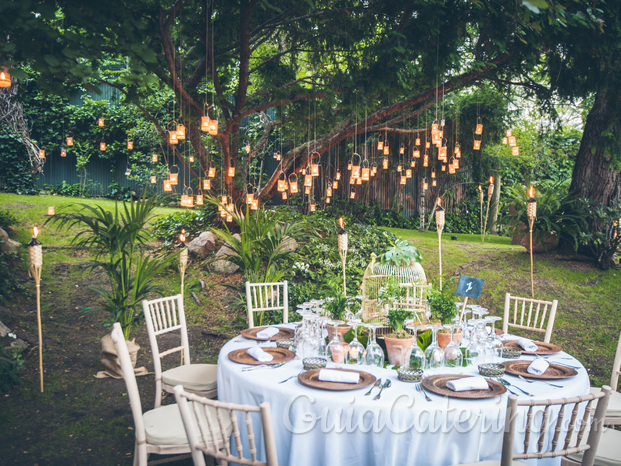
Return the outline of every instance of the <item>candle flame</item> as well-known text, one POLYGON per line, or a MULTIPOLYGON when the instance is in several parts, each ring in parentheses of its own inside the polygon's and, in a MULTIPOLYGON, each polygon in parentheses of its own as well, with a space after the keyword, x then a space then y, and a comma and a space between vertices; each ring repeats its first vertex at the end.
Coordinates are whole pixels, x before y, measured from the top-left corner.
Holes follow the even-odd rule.
POLYGON ((490 176, 489 180, 490 184, 493 184, 494 181, 493 176, 490 176))
POLYGON ((533 186, 530 186, 529 191, 529 196, 530 198, 534 198, 535 190, 533 186))
POLYGON ((33 238, 36 238, 38 235, 39 231, 37 227, 35 227, 37 226, 33 227, 33 238))

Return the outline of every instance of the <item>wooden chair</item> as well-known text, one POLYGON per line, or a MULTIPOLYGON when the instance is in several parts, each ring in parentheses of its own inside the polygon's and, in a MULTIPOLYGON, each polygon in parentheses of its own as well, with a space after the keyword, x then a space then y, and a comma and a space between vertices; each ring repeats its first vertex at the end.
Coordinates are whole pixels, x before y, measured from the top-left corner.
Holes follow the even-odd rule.
POLYGON ((190 446, 194 464, 198 466, 205 466, 205 454, 225 464, 229 462, 244 465, 256 465, 277 466, 277 453, 269 403, 263 402, 259 406, 241 405, 211 400, 188 393, 180 386, 176 386, 174 391, 190 446), (261 422, 266 459, 265 463, 257 459, 257 451, 251 413, 259 413, 261 422), (246 437, 249 443, 250 458, 244 457, 240 429, 240 424, 246 424, 246 437), (232 436, 235 440, 236 456, 232 450, 231 443, 232 436), (243 423, 238 422, 238 413, 242 414, 244 419, 243 423))
POLYGON ((246 293, 248 321, 249 328, 254 328, 254 313, 269 311, 282 311, 283 315, 283 323, 288 323, 288 281, 283 282, 263 283, 254 283, 246 282, 246 293))
POLYGON ((186 454, 185 457, 189 457, 190 447, 187 438, 184 434, 183 423, 179 410, 176 404, 169 405, 148 411, 143 414, 140 397, 136 380, 130 357, 120 324, 116 322, 111 335, 116 348, 126 385, 134 422, 135 432, 134 465, 146 466, 149 454, 170 455, 179 455, 186 454))
MULTIPOLYGON (((621 425, 621 394, 618 390, 619 377, 621 374, 621 334, 620 334, 612 370, 611 383, 612 390, 606 413, 605 422, 604 420, 605 425, 621 425)), ((591 391, 593 393, 598 393, 600 389, 592 386, 591 391)), ((621 453, 619 455, 621 458, 621 453)))
POLYGON ((180 294, 175 296, 143 301, 143 308, 152 352, 154 367, 156 388, 155 393, 155 408, 161 406, 162 390, 172 394, 174 386, 181 385, 188 391, 210 398, 215 398, 217 394, 217 364, 192 364, 190 358, 189 343, 182 297, 180 294), (164 335, 177 330, 180 334, 180 345, 161 351, 157 340, 164 335), (181 353, 181 365, 162 372, 162 359, 166 356, 174 353, 181 353))
POLYGON ((427 313, 427 292, 431 285, 424 283, 400 283, 400 287, 405 288, 406 290, 406 295, 403 300, 396 303, 399 307, 412 311, 417 322, 420 324, 427 320, 426 311, 427 313))
POLYGON ((510 395, 508 400, 501 456, 501 460, 472 463, 467 466, 491 466, 496 465, 505 466, 526 464, 516 460, 561 457, 561 465, 574 465, 591 466, 596 462, 600 464, 608 464, 618 458, 618 446, 621 439, 621 432, 603 428, 604 416, 611 388, 605 385, 597 394, 554 400, 538 400, 530 399, 520 400, 514 395, 510 395), (518 410, 526 406, 524 443, 517 453, 514 448, 518 410), (553 411, 559 413, 550 415, 553 411), (591 426, 587 429, 590 421, 591 426))
POLYGON ((551 338, 558 302, 557 300, 549 301, 538 300, 530 298, 524 298, 511 295, 507 293, 505 299, 503 326, 503 333, 508 333, 508 328, 512 327, 545 333, 544 342, 549 343, 551 338))

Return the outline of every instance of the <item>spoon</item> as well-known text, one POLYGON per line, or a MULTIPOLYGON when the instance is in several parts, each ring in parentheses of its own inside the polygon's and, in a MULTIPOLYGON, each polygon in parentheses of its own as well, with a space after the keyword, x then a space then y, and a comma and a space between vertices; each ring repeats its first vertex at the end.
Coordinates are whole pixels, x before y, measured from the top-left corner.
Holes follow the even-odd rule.
MULTIPOLYGON (((556 388, 563 388, 562 386, 550 383, 543 380, 536 380, 538 381, 546 384, 556 388)), ((527 379, 521 375, 518 375, 519 378, 524 381, 530 383, 534 383, 537 381, 527 379)))
POLYGON ((372 385, 368 392, 363 395, 366 396, 370 395, 372 391, 375 387, 379 387, 382 383, 382 379, 380 378, 378 378, 375 383, 376 384, 372 385))
POLYGON ((391 381, 392 380, 388 379, 380 386, 380 390, 379 393, 372 399, 377 400, 379 400, 381 396, 382 392, 385 388, 389 388, 391 385, 391 381))

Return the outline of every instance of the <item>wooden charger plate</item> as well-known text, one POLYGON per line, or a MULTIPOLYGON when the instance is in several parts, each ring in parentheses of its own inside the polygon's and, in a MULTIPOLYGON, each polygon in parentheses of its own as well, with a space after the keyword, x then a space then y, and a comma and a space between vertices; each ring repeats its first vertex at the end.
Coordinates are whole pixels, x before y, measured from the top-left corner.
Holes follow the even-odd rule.
POLYGON ((532 342, 538 346, 538 350, 534 352, 530 352, 523 350, 516 340, 509 340, 503 342, 503 346, 506 347, 520 349, 523 354, 528 354, 535 355, 533 354, 542 355, 548 355, 557 353, 562 351, 562 348, 560 346, 549 343, 538 341, 534 341, 532 342))
POLYGON ((349 383, 319 381, 318 376, 320 369, 311 369, 298 375, 298 379, 300 383, 311 388, 335 391, 342 391, 359 389, 366 387, 375 383, 376 377, 369 373, 357 370, 347 369, 330 369, 345 372, 356 372, 360 374, 359 382, 355 384, 349 383))
POLYGON ((282 348, 261 348, 266 352, 272 355, 273 359, 269 362, 261 362, 251 356, 247 352, 248 348, 245 348, 232 351, 228 354, 229 359, 237 363, 252 365, 259 365, 263 364, 268 365, 273 365, 286 362, 295 358, 295 353, 289 350, 282 348))
POLYGON ((536 375, 528 373, 527 370, 532 361, 521 361, 517 360, 513 361, 504 362, 506 373, 514 375, 520 375, 526 378, 539 379, 547 379, 552 380, 569 378, 577 375, 577 371, 569 367, 551 363, 543 375, 536 375))
POLYGON ((438 395, 456 398, 475 399, 483 399, 490 398, 502 395, 507 391, 505 386, 502 383, 487 379, 489 390, 482 390, 454 391, 448 388, 446 384, 450 381, 462 378, 472 377, 468 375, 437 375, 428 377, 422 379, 422 386, 429 391, 438 395))
POLYGON ((257 337, 257 333, 267 328, 267 326, 260 327, 256 327, 242 330, 241 333, 242 336, 248 339, 260 341, 275 341, 285 339, 289 339, 293 338, 295 334, 293 329, 285 328, 278 327, 279 331, 280 332, 267 339, 257 337))

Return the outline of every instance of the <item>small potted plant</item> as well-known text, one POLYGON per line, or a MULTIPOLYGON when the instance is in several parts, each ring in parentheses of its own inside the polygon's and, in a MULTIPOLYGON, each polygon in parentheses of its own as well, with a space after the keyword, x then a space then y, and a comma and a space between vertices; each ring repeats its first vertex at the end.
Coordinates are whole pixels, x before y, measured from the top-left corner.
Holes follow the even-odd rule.
MULTIPOLYGON (((427 300, 432 319, 439 322, 444 325, 450 324, 457 315, 458 311, 455 304, 455 297, 449 290, 449 284, 447 283, 441 288, 437 288, 434 283, 429 290, 427 296, 427 300)), ((444 349, 450 342, 450 332, 446 329, 441 329, 438 333, 438 345, 444 349)), ((461 332, 453 334, 456 341, 461 341, 461 332)))
POLYGON ((398 365, 402 366, 406 364, 405 358, 409 348, 412 346, 415 336, 405 329, 405 321, 413 316, 410 310, 397 307, 388 311, 388 322, 392 330, 392 333, 384 337, 389 363, 393 365, 398 365))
MULTIPOLYGON (((338 287, 332 287, 331 296, 328 297, 324 305, 325 310, 332 319, 336 321, 344 321, 346 316, 347 310, 350 303, 348 299, 338 287)), ((342 344, 344 342, 343 335, 351 329, 351 326, 341 324, 337 328, 338 337, 342 344)), ((327 328, 329 341, 333 338, 334 330, 334 326, 328 324, 327 328)))
POLYGON ((385 285, 378 290, 378 302, 383 309, 386 316, 391 308, 395 308, 397 302, 401 301, 406 296, 407 292, 406 288, 401 285, 397 277, 392 276, 388 278, 385 285))

